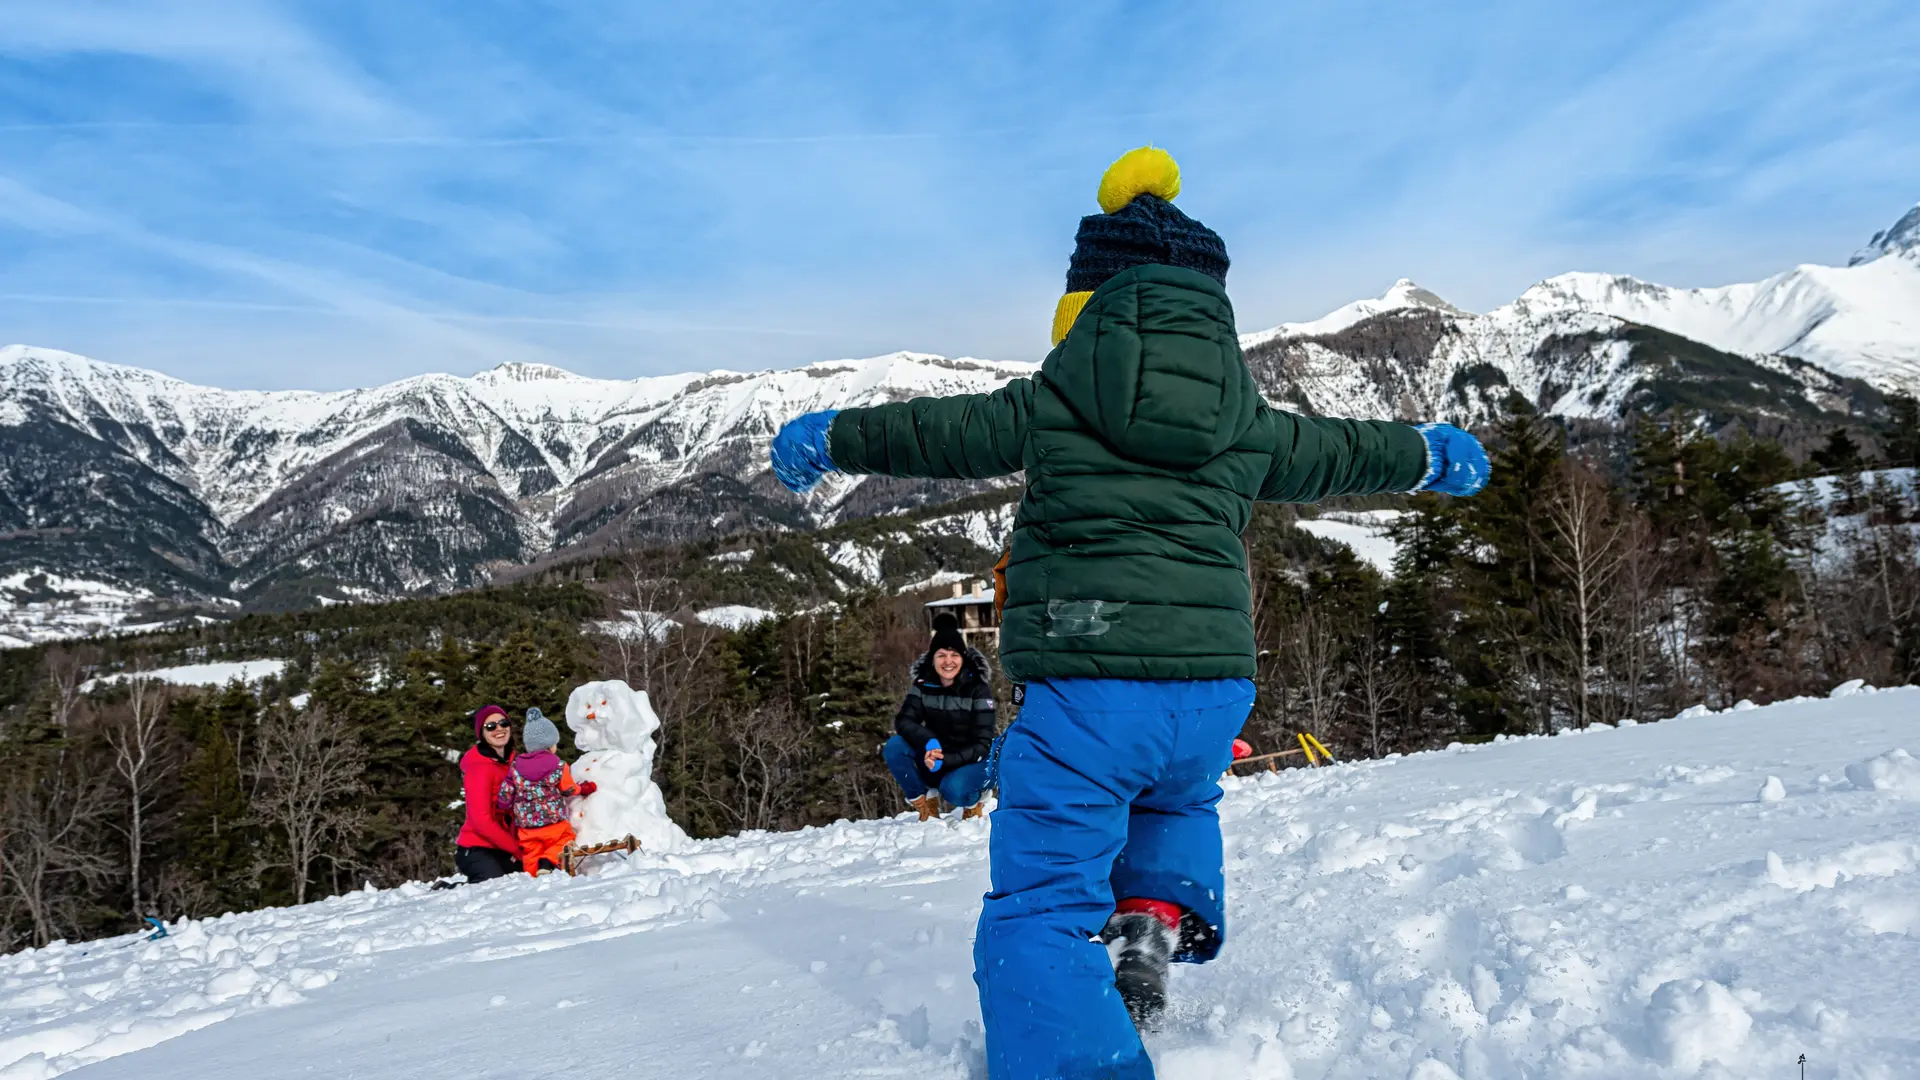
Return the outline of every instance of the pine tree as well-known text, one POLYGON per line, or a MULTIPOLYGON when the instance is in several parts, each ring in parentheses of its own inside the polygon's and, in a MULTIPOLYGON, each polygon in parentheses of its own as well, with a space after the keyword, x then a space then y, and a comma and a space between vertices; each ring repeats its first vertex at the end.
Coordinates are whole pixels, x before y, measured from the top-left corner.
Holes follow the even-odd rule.
POLYGON ((894 804, 888 789, 892 786, 880 755, 881 746, 892 733, 892 720, 900 704, 897 695, 882 685, 872 668, 869 638, 855 612, 850 611, 833 620, 827 630, 827 648, 821 688, 814 698, 814 738, 819 750, 812 793, 816 799, 816 820, 831 820, 843 816, 875 817, 894 804))
POLYGON ((1556 573, 1548 552, 1548 503, 1560 481, 1564 444, 1562 434, 1517 396, 1496 428, 1490 481, 1465 512, 1468 532, 1473 541, 1464 560, 1463 583, 1468 616, 1464 640, 1455 640, 1457 666, 1467 682, 1458 695, 1469 728, 1483 735, 1552 730, 1543 628, 1545 593, 1556 584, 1556 573), (1462 654, 1460 646, 1479 645, 1477 651, 1462 654))
POLYGON ((182 774, 183 802, 178 820, 179 862, 206 910, 188 912, 195 915, 256 907, 259 900, 252 864, 260 836, 249 805, 242 773, 242 753, 250 750, 248 739, 261 706, 250 690, 236 682, 210 695, 185 695, 172 701, 171 719, 192 748, 182 774))
POLYGON ((1859 445, 1845 428, 1835 427, 1830 434, 1823 448, 1811 454, 1811 461, 1825 474, 1836 477, 1836 488, 1840 498, 1836 510, 1840 514, 1853 514, 1859 512, 1865 491, 1861 472, 1866 465, 1859 445))
POLYGON ((1888 397, 1890 420, 1885 441, 1886 463, 1892 467, 1920 467, 1920 401, 1907 393, 1894 393, 1888 397))
POLYGON ((1397 548, 1393 575, 1385 590, 1384 610, 1378 611, 1388 651, 1405 663, 1411 682, 1406 694, 1414 728, 1431 744, 1443 744, 1457 734, 1460 724, 1453 704, 1458 683, 1447 645, 1459 618, 1458 571, 1464 559, 1465 534, 1458 501, 1424 493, 1413 497, 1408 510, 1388 531, 1397 548))

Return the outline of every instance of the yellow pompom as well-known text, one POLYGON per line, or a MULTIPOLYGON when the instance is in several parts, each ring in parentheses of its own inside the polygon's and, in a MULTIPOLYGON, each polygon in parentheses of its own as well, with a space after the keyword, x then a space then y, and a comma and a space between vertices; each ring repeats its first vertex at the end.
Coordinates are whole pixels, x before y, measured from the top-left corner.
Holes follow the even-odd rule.
POLYGON ((1057 305, 1051 333, 1051 344, 1056 347, 1066 338, 1078 316, 1092 295, 1092 291, 1078 291, 1064 294, 1057 305))
POLYGON ((1139 194, 1151 194, 1170 201, 1180 193, 1180 170, 1171 155, 1159 148, 1148 146, 1129 151, 1112 164, 1103 175, 1098 190, 1098 202, 1104 212, 1113 213, 1123 208, 1139 194))

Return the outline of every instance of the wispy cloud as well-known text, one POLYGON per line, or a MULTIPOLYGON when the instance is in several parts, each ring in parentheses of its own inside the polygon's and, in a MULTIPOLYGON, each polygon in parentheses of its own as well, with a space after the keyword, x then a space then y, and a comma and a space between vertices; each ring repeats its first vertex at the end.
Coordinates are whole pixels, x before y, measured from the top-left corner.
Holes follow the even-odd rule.
POLYGON ((0 2, 0 273, 0 335, 162 366, 183 377, 250 385, 333 385, 539 358, 599 375, 782 364, 897 348, 1035 358, 1076 226, 1102 165, 1121 149, 1151 140, 1176 150, 1189 176, 1183 205, 1224 233, 1236 259, 1232 288, 1248 326, 1313 316, 1409 274, 1469 307, 1501 303, 1540 276, 1580 266, 1700 283, 1761 276, 1796 261, 1839 257, 1920 195, 1920 77, 1906 47, 1920 36, 1920 8, 1890 0, 1614 4, 1603 9, 1493 2, 1383 12, 1372 5, 1089 3, 1062 9, 997 0, 965 7, 474 5, 448 0, 125 4, 0 2))
POLYGON ((402 123, 405 113, 383 97, 379 87, 342 54, 325 46, 278 5, 243 0, 154 0, 116 3, 103 0, 61 0, 57 3, 16 0, 5 5, 0 24, 0 50, 12 55, 57 57, 99 55, 143 58, 173 66, 183 75, 219 93, 227 101, 272 120, 377 128, 402 123))

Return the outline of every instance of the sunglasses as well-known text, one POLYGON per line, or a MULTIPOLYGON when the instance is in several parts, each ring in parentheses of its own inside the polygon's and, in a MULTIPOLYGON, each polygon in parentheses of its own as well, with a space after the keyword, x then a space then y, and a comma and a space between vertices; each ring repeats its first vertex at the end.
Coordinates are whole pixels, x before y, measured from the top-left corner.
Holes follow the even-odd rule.
POLYGON ((490 732, 501 730, 511 730, 513 722, 505 720, 499 721, 491 721, 485 722, 482 726, 483 731, 490 732))

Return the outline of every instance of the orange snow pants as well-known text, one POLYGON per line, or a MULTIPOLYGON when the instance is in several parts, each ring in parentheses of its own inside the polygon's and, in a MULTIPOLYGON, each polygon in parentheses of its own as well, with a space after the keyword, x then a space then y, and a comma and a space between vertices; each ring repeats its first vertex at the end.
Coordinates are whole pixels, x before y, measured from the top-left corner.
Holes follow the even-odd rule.
POLYGON ((544 859, 555 869, 562 867, 562 850, 574 840, 576 835, 569 821, 563 821, 543 827, 516 830, 521 845, 523 866, 529 874, 538 876, 540 862, 544 859))

